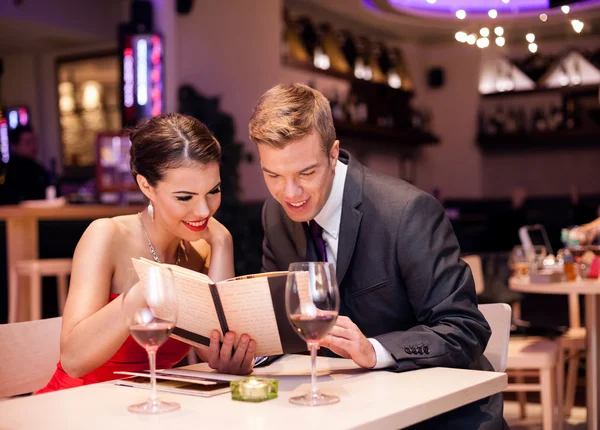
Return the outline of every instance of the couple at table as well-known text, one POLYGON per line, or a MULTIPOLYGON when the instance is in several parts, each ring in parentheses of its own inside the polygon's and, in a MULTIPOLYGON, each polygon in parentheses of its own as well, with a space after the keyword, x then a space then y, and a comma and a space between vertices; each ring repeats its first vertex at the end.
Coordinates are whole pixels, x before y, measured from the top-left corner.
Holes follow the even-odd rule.
MULTIPOLYGON (((459 259, 459 244, 438 200, 404 181, 379 175, 369 170, 339 146, 328 101, 320 92, 301 84, 278 85, 260 96, 249 124, 250 139, 257 145, 264 179, 271 195, 263 206, 263 271, 286 270, 292 261, 326 260, 335 264, 342 297, 340 315, 330 334, 320 344, 341 357, 349 358, 364 368, 403 371, 436 366, 493 370, 482 354, 492 332, 477 307, 473 277, 467 265, 459 259)), ((113 379, 115 370, 144 370, 147 366, 147 353, 132 340, 121 316, 122 294, 132 257, 143 257, 204 272, 216 282, 234 276, 232 237, 213 216, 220 204, 220 144, 199 120, 178 114, 164 114, 139 125, 131 134, 131 172, 150 203, 141 214, 96 220, 87 228, 75 250, 69 295, 63 315, 60 364, 52 380, 42 392, 113 379)), ((213 331, 209 348, 196 350, 201 359, 220 372, 248 374, 255 364, 256 342, 242 333, 236 350, 232 350, 236 334, 213 331)), ((425 428, 497 429, 503 427, 501 393, 458 409, 421 424, 425 428)), ((172 367, 188 353, 190 346, 170 338, 158 354, 158 368, 172 367)))

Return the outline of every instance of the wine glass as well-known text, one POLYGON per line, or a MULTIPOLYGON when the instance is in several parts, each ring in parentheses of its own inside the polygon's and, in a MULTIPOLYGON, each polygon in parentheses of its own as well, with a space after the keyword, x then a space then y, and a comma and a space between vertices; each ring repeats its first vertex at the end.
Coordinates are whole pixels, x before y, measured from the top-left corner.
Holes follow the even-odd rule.
POLYGON ((161 270, 157 267, 153 267, 142 275, 142 279, 138 281, 135 273, 132 268, 127 274, 129 290, 124 292, 122 309, 125 317, 126 324, 134 340, 147 351, 149 360, 151 376, 151 396, 146 402, 129 406, 128 410, 135 413, 148 414, 157 414, 180 409, 180 404, 161 401, 156 396, 156 355, 159 348, 167 340, 177 321, 178 311, 177 295, 173 283, 173 276, 170 270, 161 270))
POLYGON ((331 404, 339 402, 339 397, 322 394, 317 387, 316 370, 316 357, 320 339, 324 338, 335 324, 339 311, 340 302, 339 291, 333 264, 324 262, 304 262, 290 264, 287 278, 285 302, 288 319, 300 337, 306 341, 311 353, 311 361, 312 365, 311 378, 312 388, 310 392, 304 395, 290 398, 291 403, 300 405, 315 406, 331 404))

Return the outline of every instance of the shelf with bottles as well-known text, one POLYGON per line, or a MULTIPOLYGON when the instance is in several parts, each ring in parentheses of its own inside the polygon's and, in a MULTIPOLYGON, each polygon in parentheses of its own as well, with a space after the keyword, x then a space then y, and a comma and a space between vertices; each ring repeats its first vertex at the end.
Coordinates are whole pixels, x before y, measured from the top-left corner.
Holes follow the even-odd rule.
POLYGON ((430 111, 424 108, 416 109, 410 106, 411 95, 406 93, 399 93, 382 84, 370 84, 363 82, 354 82, 346 97, 340 97, 336 90, 333 94, 325 92, 330 101, 332 113, 335 122, 337 134, 341 137, 359 138, 370 143, 379 143, 409 146, 438 143, 439 139, 431 131, 432 116, 430 111))
POLYGON ((379 142, 397 145, 405 145, 412 146, 428 144, 435 144, 439 143, 439 138, 427 131, 414 128, 397 129, 380 127, 366 123, 355 123, 344 121, 335 121, 336 133, 339 139, 348 136, 363 139, 373 142, 379 142))
POLYGON ((594 95, 598 96, 600 92, 600 86, 595 84, 591 85, 579 85, 556 87, 537 87, 532 89, 487 93, 480 96, 487 99, 491 98, 496 99, 516 97, 521 97, 538 94, 555 93, 562 95, 594 95))
POLYGON ((328 23, 316 23, 305 15, 293 17, 287 7, 284 11, 280 56, 281 64, 294 68, 351 81, 359 80, 367 83, 384 84, 397 91, 412 93, 413 87, 412 80, 400 49, 362 35, 357 35, 347 30, 334 28, 328 23))
POLYGON ((502 99, 498 98, 482 100, 478 124, 478 143, 483 150, 512 150, 538 148, 570 148, 600 145, 600 108, 597 91, 590 91, 590 88, 572 87, 561 92, 546 92, 535 97, 512 98, 502 99))
POLYGON ((593 148, 597 149, 600 145, 600 131, 580 130, 561 130, 552 132, 543 132, 503 134, 493 136, 480 134, 477 139, 477 143, 482 150, 489 152, 519 151, 560 149, 593 148))

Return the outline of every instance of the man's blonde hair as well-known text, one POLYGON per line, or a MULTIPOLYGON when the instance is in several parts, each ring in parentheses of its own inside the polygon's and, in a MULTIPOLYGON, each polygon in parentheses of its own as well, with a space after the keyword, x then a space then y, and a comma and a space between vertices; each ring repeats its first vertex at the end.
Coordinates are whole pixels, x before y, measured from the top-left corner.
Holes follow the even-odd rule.
POLYGON ((262 95, 255 107, 249 125, 250 138, 256 145, 265 145, 281 149, 285 148, 288 144, 315 132, 320 136, 322 147, 327 155, 336 139, 335 130, 329 102, 320 92, 305 85, 296 83, 297 84, 280 84, 270 89, 262 95))

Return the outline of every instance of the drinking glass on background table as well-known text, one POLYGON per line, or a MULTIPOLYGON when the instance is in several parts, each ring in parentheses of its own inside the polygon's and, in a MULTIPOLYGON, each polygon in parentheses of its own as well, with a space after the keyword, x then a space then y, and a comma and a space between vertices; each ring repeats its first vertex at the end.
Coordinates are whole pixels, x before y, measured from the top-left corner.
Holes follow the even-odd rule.
POLYGON ((529 275, 530 262, 523 246, 515 246, 512 251, 510 256, 509 263, 510 268, 514 276, 519 277, 523 277, 529 275))
POLYGON ((311 381, 312 387, 310 392, 304 395, 290 398, 290 403, 309 406, 317 406, 337 403, 340 399, 336 396, 322 394, 318 389, 316 371, 316 358, 319 341, 327 335, 335 324, 339 312, 340 302, 339 291, 333 264, 324 262, 305 262, 290 264, 287 278, 285 303, 288 319, 300 337, 306 341, 311 353, 311 381))
POLYGON ((134 340, 147 351, 149 360, 151 377, 151 396, 146 402, 129 406, 128 410, 135 413, 148 414, 157 414, 180 409, 180 404, 161 401, 157 398, 156 389, 156 357, 157 351, 167 340, 177 321, 178 311, 177 295, 173 283, 172 271, 162 272, 157 268, 153 268, 148 272, 147 282, 139 282, 136 273, 133 269, 128 270, 127 283, 128 290, 124 292, 122 307, 126 323, 134 340))

